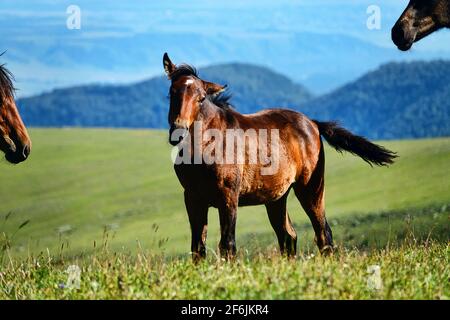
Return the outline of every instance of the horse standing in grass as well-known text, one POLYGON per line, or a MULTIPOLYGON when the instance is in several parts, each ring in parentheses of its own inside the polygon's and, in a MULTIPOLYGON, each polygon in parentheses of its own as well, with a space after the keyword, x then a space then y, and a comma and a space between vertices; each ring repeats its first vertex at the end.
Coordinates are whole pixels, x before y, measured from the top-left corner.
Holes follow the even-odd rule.
POLYGON ((277 236, 281 252, 291 256, 296 254, 296 246, 297 236, 288 214, 286 206, 289 190, 293 188, 296 196, 309 217, 315 232, 317 245, 322 253, 327 253, 333 250, 332 233, 325 216, 324 181, 325 157, 321 135, 338 151, 348 151, 359 156, 370 164, 383 165, 392 164, 395 157, 393 152, 372 143, 362 137, 356 136, 332 122, 322 122, 311 120, 299 112, 281 109, 271 109, 248 115, 241 114, 232 109, 228 102, 228 98, 218 94, 224 91, 225 87, 199 78, 194 68, 186 65, 177 66, 172 63, 166 53, 163 59, 164 68, 171 82, 170 93, 170 108, 168 118, 170 129, 170 143, 176 147, 177 159, 187 156, 188 161, 176 163, 174 167, 178 178, 184 189, 184 199, 191 227, 192 236, 191 249, 195 261, 206 256, 205 244, 207 232, 207 216, 209 207, 218 208, 221 232, 219 247, 221 254, 229 258, 236 254, 235 233, 238 206, 265 204, 271 225, 277 236), (249 134, 244 137, 248 143, 244 148, 244 161, 238 162, 215 163, 208 160, 205 154, 202 163, 195 164, 196 153, 195 148, 196 142, 203 151, 211 150, 211 143, 219 144, 220 148, 214 149, 213 155, 223 149, 239 152, 236 140, 214 141, 222 134, 235 131, 248 132, 262 129, 277 132, 279 136, 278 145, 273 144, 274 137, 262 143, 258 136, 249 134), (270 154, 271 160, 278 162, 278 168, 270 174, 263 174, 269 165, 266 161, 251 162, 249 148, 255 146, 259 149, 271 149, 270 154), (202 137, 209 132, 215 132, 214 140, 206 138, 195 141, 196 129, 200 128, 202 137))
POLYGON ((0 65, 0 150, 5 153, 5 157, 8 162, 15 164, 25 161, 29 156, 31 149, 31 141, 26 128, 20 116, 15 103, 14 96, 14 87, 12 82, 13 76, 10 71, 6 69, 4 65, 0 65))
POLYGON ((432 33, 442 28, 450 28, 450 0, 410 0, 409 4, 392 29, 392 39, 399 49, 403 51, 407 51, 412 47, 413 43, 422 39, 432 33))

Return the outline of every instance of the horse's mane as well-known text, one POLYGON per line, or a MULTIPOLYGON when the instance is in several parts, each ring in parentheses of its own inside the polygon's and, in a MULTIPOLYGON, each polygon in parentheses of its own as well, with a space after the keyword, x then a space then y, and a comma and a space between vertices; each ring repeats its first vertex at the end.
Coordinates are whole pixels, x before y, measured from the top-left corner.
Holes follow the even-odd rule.
POLYGON ((198 77, 198 73, 195 67, 192 66, 187 64, 182 64, 178 66, 177 67, 170 75, 171 80, 175 80, 180 77, 183 76, 193 76, 198 77))
MULTIPOLYGON (((10 97, 14 96, 14 93, 15 89, 13 83, 14 77, 12 73, 5 67, 5 64, 1 64, 0 67, 0 97, 1 101, 0 102, 0 107, 2 102, 6 97, 10 97)), ((4 54, 4 52, 0 55, 0 56, 4 54)))
POLYGON ((226 92, 219 93, 221 94, 209 96, 208 99, 214 104, 220 108, 227 110, 234 109, 234 108, 230 102, 228 101, 230 100, 232 96, 230 93, 226 92))

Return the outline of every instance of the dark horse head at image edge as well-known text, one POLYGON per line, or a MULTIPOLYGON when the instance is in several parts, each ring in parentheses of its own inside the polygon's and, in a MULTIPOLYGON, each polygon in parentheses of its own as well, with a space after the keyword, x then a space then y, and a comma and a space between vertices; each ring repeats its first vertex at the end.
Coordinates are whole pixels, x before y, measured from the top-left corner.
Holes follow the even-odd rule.
POLYGON ((424 38, 437 30, 450 27, 450 0, 411 0, 406 8, 392 29, 392 39, 394 43, 400 50, 405 51, 409 50, 414 43, 424 38))
POLYGON ((31 152, 31 141, 26 128, 22 120, 15 103, 14 96, 13 76, 9 70, 4 65, 0 65, 0 149, 5 155, 6 160, 11 163, 17 164, 26 160, 31 152))
POLYGON ((200 122, 201 136, 212 131, 223 137, 229 132, 260 132, 267 129, 278 133, 278 144, 272 144, 274 138, 261 141, 257 135, 247 134, 245 144, 239 146, 234 140, 213 141, 215 146, 221 146, 214 151, 231 150, 238 152, 240 147, 245 159, 240 162, 203 162, 195 164, 191 161, 174 164, 175 173, 184 189, 184 200, 191 228, 191 252, 195 261, 206 256, 206 242, 208 218, 208 208, 213 207, 218 208, 221 233, 219 247, 221 255, 232 258, 236 253, 235 234, 238 206, 257 205, 265 205, 270 222, 277 236, 281 252, 291 256, 296 254, 297 235, 289 217, 286 206, 289 192, 292 188, 297 198, 310 219, 315 233, 317 246, 322 254, 332 252, 334 248, 331 229, 325 217, 324 179, 325 169, 325 156, 321 135, 339 152, 347 151, 358 156, 371 165, 385 166, 393 163, 396 156, 393 152, 362 137, 354 135, 334 122, 321 122, 313 120, 298 112, 286 109, 270 109, 248 115, 240 114, 228 103, 228 97, 221 94, 227 87, 201 79, 195 69, 189 65, 174 65, 168 55, 164 54, 163 63, 166 74, 171 82, 168 120, 170 128, 169 139, 176 148, 188 148, 182 151, 195 158, 194 143, 200 144, 202 150, 211 150, 212 139, 205 138, 195 142, 196 128, 200 122), (251 162, 249 148, 270 150, 272 160, 278 164, 275 171, 265 174, 261 173, 271 164, 264 161, 251 162), (177 130, 185 133, 176 137, 172 137, 177 130), (278 151, 271 149, 272 145, 276 147, 278 151))

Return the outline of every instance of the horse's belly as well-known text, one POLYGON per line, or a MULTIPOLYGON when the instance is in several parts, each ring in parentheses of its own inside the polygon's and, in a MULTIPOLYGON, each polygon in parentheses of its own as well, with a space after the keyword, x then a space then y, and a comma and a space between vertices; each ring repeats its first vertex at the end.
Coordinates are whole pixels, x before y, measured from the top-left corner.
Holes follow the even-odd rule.
POLYGON ((217 201, 220 197, 221 190, 220 185, 225 184, 224 181, 228 181, 229 186, 233 184, 232 182, 236 177, 240 176, 239 188, 238 192, 239 206, 244 206, 259 205, 273 202, 283 197, 295 181, 296 166, 292 165, 286 166, 273 175, 262 175, 259 170, 252 167, 240 168, 240 174, 232 170, 206 170, 205 166, 185 165, 176 165, 175 170, 179 180, 184 189, 196 193, 209 200, 210 204, 215 207, 218 205, 217 201), (222 184, 217 182, 222 180, 222 184))
POLYGON ((291 170, 287 170, 279 174, 268 176, 260 176, 256 179, 244 180, 241 186, 239 201, 240 206, 254 205, 263 204, 275 201, 284 196, 289 190, 291 186, 295 181, 295 174, 291 170))

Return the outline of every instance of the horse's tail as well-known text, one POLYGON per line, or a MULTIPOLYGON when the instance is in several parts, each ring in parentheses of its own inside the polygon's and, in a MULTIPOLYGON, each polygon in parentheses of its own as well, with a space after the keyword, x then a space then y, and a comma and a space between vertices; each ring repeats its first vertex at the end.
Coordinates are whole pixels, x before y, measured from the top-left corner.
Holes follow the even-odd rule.
POLYGON ((397 156, 396 153, 389 150, 381 146, 375 144, 363 137, 352 134, 351 132, 339 126, 337 122, 321 122, 314 120, 313 121, 318 127, 320 133, 333 148, 340 152, 344 150, 360 157, 372 166, 374 164, 380 166, 386 166, 392 164, 397 156))

